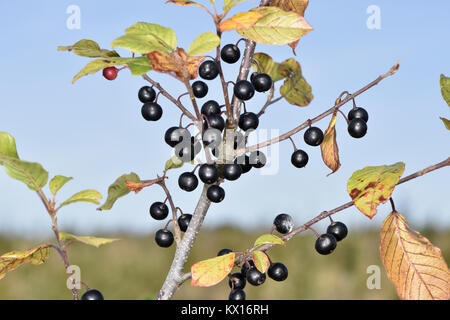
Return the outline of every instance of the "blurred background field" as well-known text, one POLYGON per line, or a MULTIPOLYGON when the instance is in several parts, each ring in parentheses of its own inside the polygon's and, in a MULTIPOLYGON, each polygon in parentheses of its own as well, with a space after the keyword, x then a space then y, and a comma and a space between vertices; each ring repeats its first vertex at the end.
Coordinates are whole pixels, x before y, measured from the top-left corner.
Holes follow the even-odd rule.
MULTIPOLYGON (((379 234, 374 231, 354 232, 350 231, 348 238, 340 242, 335 252, 328 256, 321 256, 314 251, 314 238, 312 233, 299 236, 288 242, 287 246, 273 249, 268 252, 273 262, 279 261, 285 263, 289 269, 289 277, 285 282, 277 283, 269 279, 260 287, 246 286, 247 299, 397 299, 394 287, 387 279, 379 256, 379 234), (365 272, 369 265, 378 265, 381 269, 381 289, 369 290, 366 286, 367 279, 370 275, 365 272)), ((169 249, 162 249, 156 246, 152 236, 137 238, 137 237, 109 235, 123 240, 97 249, 78 243, 72 245, 69 252, 70 263, 80 266, 82 279, 92 288, 99 288, 107 299, 154 299, 164 279, 174 253, 174 246, 169 249)), ((0 299, 71 299, 71 293, 65 286, 66 280, 62 263, 57 253, 52 250, 50 258, 46 264, 37 266, 25 265, 8 274, 0 282, 0 299)), ((215 230, 204 230, 200 233, 188 262, 189 267, 193 262, 214 256, 222 248, 231 248, 238 251, 249 248, 257 236, 265 232, 245 231, 234 228, 223 227, 215 230)), ((208 288, 194 288, 187 283, 175 294, 174 299, 227 299, 229 291, 227 281, 223 281, 218 285, 208 288)), ((450 258, 450 231, 421 230, 422 234, 429 238, 435 246, 440 247, 446 260, 450 258)), ((5 238, 0 238, 0 253, 30 248, 43 242, 5 238)))

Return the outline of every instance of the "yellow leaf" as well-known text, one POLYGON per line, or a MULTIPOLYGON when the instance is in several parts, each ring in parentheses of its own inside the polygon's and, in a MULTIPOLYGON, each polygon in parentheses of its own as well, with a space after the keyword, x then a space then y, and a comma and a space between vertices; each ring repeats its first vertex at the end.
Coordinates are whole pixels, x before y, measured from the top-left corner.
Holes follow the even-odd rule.
POLYGON ((399 213, 394 211, 384 220, 381 230, 380 255, 389 279, 394 285, 400 298, 404 300, 450 300, 450 272, 439 248, 435 247, 429 240, 416 231, 409 227, 405 218, 399 213))
POLYGON ((270 262, 268 257, 264 252, 260 251, 254 251, 252 254, 252 258, 254 263, 255 263, 256 268, 262 273, 265 273, 268 269, 270 265, 270 262))
POLYGON ((105 238, 101 238, 90 236, 77 236, 70 234, 62 232, 59 233, 61 241, 66 241, 73 240, 81 242, 85 244, 91 245, 97 247, 97 248, 101 246, 102 245, 108 244, 120 240, 118 239, 105 238))
POLYGON ((218 283, 226 277, 231 271, 234 265, 235 257, 235 253, 230 253, 228 254, 209 259, 198 262, 192 265, 191 270, 191 286, 207 287, 212 286, 218 283))
POLYGON ((49 249, 50 245, 46 244, 27 250, 23 251, 16 251, 10 252, 0 256, 0 280, 6 275, 6 273, 14 270, 21 265, 27 263, 35 265, 41 264, 45 262, 49 255, 49 249))
POLYGON ((374 217, 377 212, 377 207, 380 203, 384 203, 389 199, 405 168, 405 165, 402 161, 389 166, 384 165, 380 166, 369 166, 355 172, 348 181, 347 190, 355 206, 364 214, 371 219, 374 217))
POLYGON ((247 29, 254 25, 257 21, 263 17, 264 16, 260 13, 256 12, 243 12, 237 14, 230 18, 224 21, 220 24, 220 29, 223 33, 223 31, 236 30, 242 30, 247 29))
POLYGON ((284 245, 285 243, 282 239, 275 235, 271 234, 265 234, 257 238, 254 244, 254 247, 257 247, 266 244, 271 244, 284 245))
POLYGON ((324 135, 324 139, 320 146, 321 148, 322 158, 324 162, 332 171, 327 176, 335 172, 339 169, 341 165, 339 159, 339 151, 338 146, 336 140, 336 130, 335 126, 337 118, 337 110, 333 114, 333 115, 329 125, 324 135))
POLYGON ((159 72, 172 74, 172 75, 181 80, 191 80, 197 78, 197 71, 199 64, 206 58, 202 56, 196 56, 194 57, 187 55, 183 48, 177 48, 174 52, 169 55, 162 54, 161 52, 155 51, 148 53, 147 55, 149 59, 154 70, 159 72))

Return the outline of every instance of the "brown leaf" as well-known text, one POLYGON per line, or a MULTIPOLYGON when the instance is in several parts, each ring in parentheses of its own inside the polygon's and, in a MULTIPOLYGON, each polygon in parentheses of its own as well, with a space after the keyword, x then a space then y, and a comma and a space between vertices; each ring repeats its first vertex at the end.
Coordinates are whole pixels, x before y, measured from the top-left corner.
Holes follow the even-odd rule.
POLYGON ((187 55, 184 49, 178 48, 168 56, 157 51, 150 52, 147 55, 152 64, 153 70, 163 73, 167 73, 182 81, 195 79, 197 76, 197 71, 199 64, 206 58, 202 56, 195 56, 195 57, 187 55))
POLYGON ((384 221, 381 230, 380 252, 382 261, 385 267, 388 277, 395 287, 400 298, 404 300, 446 300, 450 299, 450 272, 439 248, 435 247, 428 239, 424 237, 418 232, 409 227, 405 218, 400 213, 393 211, 384 221))
POLYGON ((136 194, 140 192, 144 188, 152 185, 162 180, 164 178, 160 178, 152 180, 136 181, 125 181, 126 186, 127 186, 130 191, 134 191, 136 194))
POLYGON ((324 139, 320 146, 321 148, 322 158, 324 163, 333 171, 326 176, 334 173, 339 169, 341 165, 339 159, 339 151, 338 146, 336 140, 336 130, 335 126, 337 118, 337 110, 333 114, 333 115, 329 125, 324 135, 324 139))
POLYGON ((237 14, 230 18, 224 21, 220 24, 220 29, 222 32, 236 29, 237 30, 247 29, 254 25, 257 21, 263 17, 263 14, 256 12, 243 12, 237 14))

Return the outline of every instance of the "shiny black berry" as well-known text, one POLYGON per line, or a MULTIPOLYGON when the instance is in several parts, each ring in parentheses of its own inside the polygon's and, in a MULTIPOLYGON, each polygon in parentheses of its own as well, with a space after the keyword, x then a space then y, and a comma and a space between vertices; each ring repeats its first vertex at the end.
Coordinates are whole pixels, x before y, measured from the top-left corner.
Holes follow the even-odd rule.
POLYGON ((253 85, 256 91, 261 92, 265 92, 271 89, 273 82, 272 83, 272 78, 267 74, 263 73, 259 73, 252 77, 251 78, 251 82, 253 85))
POLYGON ((366 135, 367 131, 367 125, 365 121, 361 118, 355 118, 349 122, 348 127, 348 131, 351 136, 355 138, 361 138, 366 135))
POLYGON ((234 163, 238 164, 241 166, 242 172, 243 174, 248 172, 252 169, 252 165, 250 164, 250 160, 249 156, 245 155, 241 155, 234 160, 234 163))
POLYGON ((304 142, 311 146, 317 146, 321 144, 324 138, 324 137, 323 133, 321 129, 317 127, 312 127, 308 129, 307 129, 305 133, 304 134, 304 142))
POLYGON ((242 273, 238 272, 237 273, 233 273, 229 278, 229 279, 228 283, 230 288, 234 290, 243 289, 245 288, 246 284, 246 278, 242 273))
POLYGON ((208 188, 207 193, 207 197, 211 202, 218 203, 224 200, 225 197, 225 193, 224 189, 219 186, 215 185, 212 185, 208 188))
POLYGON ((278 262, 274 263, 272 263, 269 268, 267 273, 270 278, 276 281, 283 281, 287 279, 288 275, 288 270, 286 266, 282 263, 278 262))
POLYGON ((216 182, 219 176, 218 170, 215 164, 202 164, 199 168, 198 174, 201 181, 206 184, 211 184, 216 182))
POLYGON ((143 103, 153 102, 155 100, 156 94, 155 90, 151 87, 148 86, 144 86, 139 90, 138 95, 139 100, 143 103))
POLYGON ((261 273, 256 267, 252 267, 247 271, 246 276, 246 278, 247 282, 254 286, 258 286, 264 283, 266 279, 266 275, 265 273, 261 273))
POLYGON ((170 247, 174 241, 174 237, 171 231, 170 231, 166 229, 161 229, 157 231, 155 235, 155 240, 158 246, 165 248, 170 247))
POLYGON ((236 45, 232 44, 227 44, 222 48, 221 53, 221 57, 224 62, 231 64, 236 63, 240 58, 240 54, 241 56, 240 50, 236 45))
POLYGON ((332 234, 336 239, 337 241, 341 241, 342 240, 347 236, 348 232, 348 230, 345 224, 341 222, 333 222, 328 226, 327 231, 328 234, 332 234))
POLYGON ((179 227, 182 232, 186 232, 187 229, 190 221, 191 221, 192 217, 192 215, 190 214, 183 214, 179 216, 177 222, 178 220, 178 223, 179 227))
POLYGON ((315 243, 315 248, 318 253, 323 255, 327 255, 333 252, 337 245, 337 241, 335 237, 331 234, 322 234, 322 235, 318 237, 315 243))
POLYGON ((216 62, 212 60, 207 60, 202 63, 199 68, 199 73, 200 77, 206 80, 212 80, 216 78, 219 73, 219 68, 216 62))
POLYGON ((232 290, 229 295, 229 300, 239 301, 246 300, 246 296, 245 291, 241 290, 243 289, 240 289, 236 290, 232 290))
POLYGON ((350 121, 357 118, 363 119, 367 124, 369 117, 368 113, 364 108, 358 107, 354 109, 351 109, 348 114, 348 120, 350 121))
POLYGON ((217 253, 217 256, 222 256, 233 252, 233 250, 226 248, 222 249, 217 253))
POLYGON ((239 122, 239 128, 243 130, 244 131, 251 129, 256 130, 259 124, 259 120, 258 116, 254 113, 250 112, 247 112, 240 115, 239 122))
POLYGON ((157 220, 163 220, 168 216, 169 210, 166 204, 165 204, 161 202, 154 202, 150 207, 149 211, 152 218, 153 218, 157 220))
POLYGON ((221 115, 219 114, 212 114, 208 116, 207 115, 208 121, 205 120, 204 123, 204 129, 205 131, 208 127, 208 123, 209 123, 209 127, 214 128, 221 131, 225 128, 225 121, 221 115))
POLYGON ((154 102, 150 102, 144 104, 141 109, 141 113, 144 119, 148 121, 156 121, 160 119, 163 113, 163 110, 160 105, 154 102))
POLYGON ((170 127, 166 132, 164 137, 165 141, 169 146, 174 147, 181 142, 185 143, 189 141, 188 139, 191 139, 191 135, 189 131, 186 129, 178 127, 170 127))
POLYGON ((202 98, 206 96, 208 92, 208 87, 205 82, 201 81, 195 81, 192 85, 192 89, 193 93, 196 98, 202 98))
POLYGON ((81 300, 104 300, 104 298, 102 294, 99 290, 93 289, 91 289, 87 291, 82 295, 81 300))
POLYGON ((291 157, 291 162, 294 166, 298 168, 302 168, 305 167, 308 162, 309 158, 307 153, 305 151, 301 150, 295 150, 291 157))
POLYGON ((213 100, 209 100, 203 104, 201 109, 201 113, 207 116, 211 115, 212 114, 220 114, 221 110, 218 102, 217 102, 213 100))
POLYGON ((179 187, 183 190, 190 192, 196 189, 198 185, 198 179, 193 172, 183 172, 179 177, 178 181, 179 187))
POLYGON ((266 157, 264 153, 260 151, 254 151, 250 153, 249 160, 251 165, 256 168, 263 168, 267 161, 266 157))
POLYGON ((253 87, 252 83, 246 80, 240 80, 235 84, 234 88, 234 92, 235 96, 241 100, 245 101, 249 100, 253 97, 255 92, 255 88, 253 87))
POLYGON ((243 263, 242 267, 241 268, 241 274, 245 277, 246 277, 247 271, 253 267, 255 267, 255 265, 253 261, 254 260, 247 260, 248 264, 247 263, 243 263))
POLYGON ((232 163, 233 164, 225 164, 223 167, 223 172, 225 179, 232 181, 236 180, 240 177, 242 173, 242 169, 240 165, 232 163))
POLYGON ((273 223, 277 231, 282 234, 286 234, 292 232, 294 226, 294 222, 291 216, 283 213, 276 216, 273 223))

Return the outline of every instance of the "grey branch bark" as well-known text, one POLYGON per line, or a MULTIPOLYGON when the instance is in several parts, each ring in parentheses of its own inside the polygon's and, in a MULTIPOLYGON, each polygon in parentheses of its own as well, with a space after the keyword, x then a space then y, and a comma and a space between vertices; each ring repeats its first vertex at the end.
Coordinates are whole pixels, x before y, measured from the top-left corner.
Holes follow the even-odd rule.
POLYGON ((200 229, 210 205, 210 201, 206 198, 206 192, 209 185, 205 185, 200 198, 198 202, 192 218, 182 240, 177 247, 173 261, 165 281, 158 295, 158 300, 169 300, 187 278, 184 275, 183 270, 195 240, 200 229))

